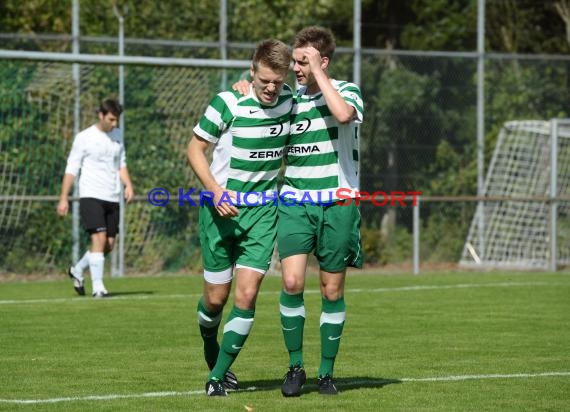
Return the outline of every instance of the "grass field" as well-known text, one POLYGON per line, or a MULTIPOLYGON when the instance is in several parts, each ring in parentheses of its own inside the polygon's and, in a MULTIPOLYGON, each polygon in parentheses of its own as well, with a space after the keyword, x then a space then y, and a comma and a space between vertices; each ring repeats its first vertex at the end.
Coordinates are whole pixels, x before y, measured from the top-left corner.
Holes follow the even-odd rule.
POLYGON ((279 325, 278 304, 279 278, 269 276, 262 285, 253 332, 233 367, 243 389, 224 398, 207 398, 203 392, 207 373, 194 311, 201 288, 201 276, 178 276, 114 278, 105 283, 116 296, 106 300, 76 297, 68 280, 0 283, 0 410, 147 411, 163 410, 226 411, 280 411, 432 411, 570 411, 570 274, 464 273, 460 274, 376 275, 351 274, 347 280, 347 319, 335 371, 340 394, 334 398, 317 394, 315 382, 319 356, 318 326, 320 307, 317 278, 309 277, 305 300, 307 312, 305 339, 305 360, 309 380, 300 398, 284 399, 280 393, 280 385, 288 363, 279 325))

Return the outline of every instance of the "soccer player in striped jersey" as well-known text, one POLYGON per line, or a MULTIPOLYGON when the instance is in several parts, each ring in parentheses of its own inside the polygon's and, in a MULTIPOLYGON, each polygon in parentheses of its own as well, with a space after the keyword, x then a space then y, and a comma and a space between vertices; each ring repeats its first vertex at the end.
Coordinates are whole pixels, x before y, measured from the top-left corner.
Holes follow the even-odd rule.
POLYGON ((327 73, 335 48, 335 40, 331 30, 313 25, 298 32, 293 43, 293 69, 299 86, 292 112, 290 137, 288 144, 284 182, 281 193, 288 201, 279 203, 277 240, 282 267, 283 289, 280 296, 280 318, 285 344, 289 353, 289 368, 282 386, 283 396, 299 396, 306 379, 303 355, 303 335, 305 318, 304 293, 306 267, 309 253, 314 253, 320 265, 320 285, 322 300, 320 323, 321 357, 317 380, 320 394, 333 395, 338 393, 333 380, 333 368, 338 351, 345 319, 344 287, 347 266, 362 268, 362 254, 360 236, 360 213, 354 201, 337 204, 339 190, 354 197, 359 189, 359 127, 363 119, 363 103, 359 87, 353 83, 331 79, 327 73), (288 206, 294 199, 296 207, 288 206))
POLYGON ((200 206, 199 225, 204 271, 204 289, 197 308, 199 329, 204 343, 204 356, 210 371, 205 389, 208 396, 227 396, 226 389, 237 389, 237 379, 229 369, 244 345, 253 325, 256 299, 264 274, 268 270, 276 237, 277 200, 277 176, 282 163, 285 144, 289 134, 292 102, 292 91, 285 83, 291 61, 291 48, 277 40, 269 39, 259 43, 254 53, 250 71, 252 82, 248 94, 244 96, 234 91, 224 91, 214 97, 196 126, 188 148, 188 158, 191 166, 207 192, 211 193, 212 203, 200 206), (236 281, 233 305, 224 325, 221 344, 216 341, 223 309, 229 297, 234 273, 236 281), (206 152, 210 145, 215 146, 211 164, 207 161, 206 152))

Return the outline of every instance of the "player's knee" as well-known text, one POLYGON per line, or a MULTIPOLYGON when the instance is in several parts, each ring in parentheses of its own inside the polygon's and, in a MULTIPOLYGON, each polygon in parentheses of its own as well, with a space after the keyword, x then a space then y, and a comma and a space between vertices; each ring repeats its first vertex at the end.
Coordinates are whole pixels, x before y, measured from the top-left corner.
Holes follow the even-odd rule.
POLYGON ((227 302, 228 298, 229 297, 224 295, 218 294, 211 294, 207 296, 203 296, 205 297, 205 305, 208 310, 214 312, 218 312, 222 310, 227 302))
POLYGON ((282 280, 283 282, 283 288, 286 293, 291 294, 295 294, 300 293, 303 289, 304 285, 303 278, 298 276, 292 275, 284 275, 282 280))
POLYGON ((254 295, 236 296, 235 301, 235 306, 241 309, 254 309, 255 307, 256 299, 257 295, 253 294, 254 295))
POLYGON ((343 296, 343 292, 342 288, 340 288, 335 284, 326 284, 328 285, 323 285, 322 289, 321 287, 322 296, 329 301, 336 301, 342 297, 343 296))
POLYGON ((334 302, 341 298, 343 296, 338 292, 326 292, 326 290, 323 296, 326 300, 334 302))
POLYGON ((226 301, 227 300, 214 300, 207 304, 206 305, 206 306, 209 311, 217 313, 222 311, 225 305, 226 301))

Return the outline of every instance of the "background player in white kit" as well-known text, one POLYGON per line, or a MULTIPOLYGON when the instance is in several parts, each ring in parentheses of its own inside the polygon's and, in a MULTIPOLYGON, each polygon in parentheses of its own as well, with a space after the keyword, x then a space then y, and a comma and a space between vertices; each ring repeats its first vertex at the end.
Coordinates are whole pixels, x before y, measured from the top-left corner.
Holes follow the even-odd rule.
POLYGON ((80 170, 79 187, 81 225, 90 234, 91 246, 74 266, 70 267, 68 273, 73 282, 75 291, 80 295, 85 295, 83 271, 89 266, 92 283, 92 296, 97 298, 110 296, 103 282, 105 254, 113 249, 119 228, 119 208, 121 181, 124 186, 124 197, 128 203, 134 196, 133 188, 126 163, 126 155, 121 130, 116 127, 123 109, 115 99, 107 99, 102 101, 98 110, 98 122, 77 134, 68 157, 57 210, 59 216, 65 216, 69 210, 69 193, 80 170))

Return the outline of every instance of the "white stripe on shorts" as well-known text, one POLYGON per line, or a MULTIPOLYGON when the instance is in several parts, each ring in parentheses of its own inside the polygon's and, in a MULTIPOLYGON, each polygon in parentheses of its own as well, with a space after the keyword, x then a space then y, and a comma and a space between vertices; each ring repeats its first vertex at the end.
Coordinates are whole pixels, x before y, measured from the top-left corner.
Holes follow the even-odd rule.
POLYGON ((229 267, 228 269, 218 272, 215 272, 204 270, 204 278, 208 283, 215 284, 224 284, 228 283, 232 281, 233 273, 233 267, 229 267))
POLYGON ((265 275, 266 271, 266 270, 261 269, 247 266, 239 264, 236 264, 236 269, 247 269, 263 274, 261 275, 265 275))

